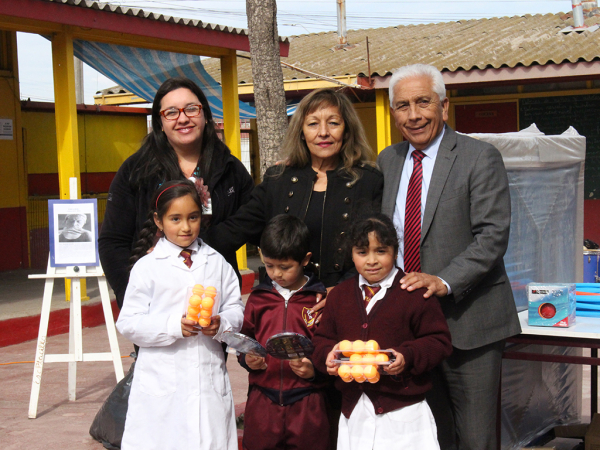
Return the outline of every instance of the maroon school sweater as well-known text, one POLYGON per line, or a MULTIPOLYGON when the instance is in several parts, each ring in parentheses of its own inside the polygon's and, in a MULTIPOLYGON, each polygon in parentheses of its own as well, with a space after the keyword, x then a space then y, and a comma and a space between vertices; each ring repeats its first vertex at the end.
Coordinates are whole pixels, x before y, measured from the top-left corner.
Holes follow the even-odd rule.
POLYGON ((452 353, 451 337, 437 297, 424 299, 425 288, 410 292, 401 289, 399 281, 404 274, 400 269, 392 286, 388 289, 384 298, 378 301, 367 315, 358 281, 358 275, 338 285, 329 293, 322 318, 313 338, 314 347, 313 362, 318 370, 326 373, 325 362, 328 354, 336 344, 343 340, 376 340, 382 349, 393 349, 402 354, 406 363, 404 371, 397 376, 381 375, 380 381, 374 384, 353 382, 347 383, 336 377, 335 387, 342 392, 342 412, 348 419, 363 392, 370 398, 377 414, 382 414, 422 401, 426 392, 432 387, 428 372, 452 353))

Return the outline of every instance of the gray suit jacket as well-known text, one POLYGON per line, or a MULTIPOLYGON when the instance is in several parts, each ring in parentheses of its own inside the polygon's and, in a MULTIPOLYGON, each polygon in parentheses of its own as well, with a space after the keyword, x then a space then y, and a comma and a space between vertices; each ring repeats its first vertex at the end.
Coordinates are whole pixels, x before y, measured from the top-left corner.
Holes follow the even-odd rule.
MULTIPOLYGON (((510 216, 510 197, 506 172, 500 153, 493 145, 455 133, 447 124, 435 163, 424 212, 421 241, 421 260, 422 272, 440 277, 450 285, 453 294, 440 299, 452 336, 453 345, 460 349, 474 349, 521 332, 511 288, 503 262, 509 238, 510 216)), ((377 161, 384 175, 384 190, 381 211, 392 218, 398 193, 401 172, 409 147, 408 142, 402 142, 383 149, 377 161)))

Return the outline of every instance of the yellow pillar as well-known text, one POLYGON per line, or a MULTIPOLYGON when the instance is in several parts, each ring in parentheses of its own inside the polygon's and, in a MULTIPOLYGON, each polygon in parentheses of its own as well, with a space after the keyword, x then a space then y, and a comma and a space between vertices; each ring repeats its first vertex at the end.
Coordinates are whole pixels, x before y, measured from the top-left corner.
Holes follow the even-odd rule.
POLYGON ((383 89, 375 89, 376 97, 376 118, 377 140, 377 153, 381 152, 383 149, 392 144, 391 127, 391 117, 388 93, 383 89))
POLYGON ((67 32, 55 33, 52 40, 52 50, 54 85, 55 101, 55 114, 58 158, 59 190, 61 199, 70 199, 69 178, 76 177, 78 181, 78 199, 81 195, 79 155, 75 83, 73 41, 72 35, 67 32))
MULTIPOLYGON (((241 160, 241 143, 240 128, 239 109, 238 86, 237 67, 236 50, 230 50, 228 55, 221 57, 221 72, 222 92, 224 131, 224 136, 225 142, 235 157, 241 160)), ((247 258, 245 245, 237 251, 237 259, 239 270, 247 270, 247 258)))
MULTIPOLYGON (((61 32, 53 35, 52 44, 53 75, 54 79, 55 109, 55 115, 57 142, 59 185, 60 199, 70 199, 70 190, 69 179, 73 177, 77 178, 77 198, 81 198, 80 167, 75 86, 75 77, 73 43, 73 38, 71 32, 61 32)), ((85 280, 81 280, 81 290, 82 300, 90 299, 86 294, 86 287, 85 280)), ((65 278, 65 288, 66 300, 70 301, 70 280, 65 278)))

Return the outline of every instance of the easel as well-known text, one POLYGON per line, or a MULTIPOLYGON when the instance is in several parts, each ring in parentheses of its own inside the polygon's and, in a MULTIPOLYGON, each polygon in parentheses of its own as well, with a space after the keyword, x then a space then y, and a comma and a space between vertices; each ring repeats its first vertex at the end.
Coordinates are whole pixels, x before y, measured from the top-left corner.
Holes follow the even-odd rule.
MULTIPOLYGON (((45 284, 36 353, 34 365, 33 377, 28 416, 30 418, 36 418, 38 401, 44 363, 57 362, 68 362, 68 397, 70 401, 76 401, 76 376, 77 362, 98 361, 113 361, 117 383, 123 378, 124 374, 110 301, 108 287, 101 265, 93 266, 81 266, 51 267, 51 256, 48 257, 47 274, 29 275, 30 279, 46 279, 45 284), (81 291, 80 278, 97 277, 111 351, 102 353, 83 353, 82 338, 81 291), (71 278, 70 322, 69 327, 69 354, 45 354, 54 280, 58 278, 71 278)), ((74 196, 72 187, 71 198, 76 198, 76 189, 74 196)), ((74 182, 76 188, 76 178, 71 178, 74 182)))
POLYGON ((57 362, 68 362, 68 397, 70 401, 76 400, 76 376, 77 362, 98 361, 113 361, 117 382, 124 378, 124 373, 110 301, 108 287, 101 266, 86 266, 50 267, 50 257, 46 274, 28 275, 32 279, 46 278, 35 360, 28 416, 36 419, 38 401, 44 363, 57 362), (82 344, 82 326, 80 278, 97 277, 111 351, 103 353, 83 353, 82 344), (45 354, 53 287, 56 278, 70 278, 72 283, 72 295, 70 305, 69 354, 45 354))

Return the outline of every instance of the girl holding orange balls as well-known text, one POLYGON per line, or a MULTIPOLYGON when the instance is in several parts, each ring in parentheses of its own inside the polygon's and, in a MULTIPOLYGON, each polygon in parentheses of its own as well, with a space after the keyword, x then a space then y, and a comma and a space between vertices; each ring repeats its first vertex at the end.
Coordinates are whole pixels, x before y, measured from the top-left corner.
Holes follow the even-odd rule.
POLYGON ((358 275, 336 286, 329 294, 320 325, 315 332, 313 362, 317 369, 339 377, 335 382, 336 388, 342 392, 342 413, 340 417, 337 450, 381 449, 400 448, 404 450, 439 450, 435 421, 424 395, 432 387, 428 372, 450 355, 452 349, 449 330, 437 298, 423 298, 424 288, 413 291, 402 290, 399 281, 404 274, 395 264, 398 248, 398 238, 392 222, 386 215, 376 214, 354 223, 348 235, 349 245, 358 275))
POLYGON ((237 438, 232 393, 220 339, 225 331, 239 332, 243 319, 243 308, 237 277, 233 269, 219 253, 198 239, 200 228, 202 202, 192 182, 185 180, 164 183, 155 194, 152 202, 153 208, 134 253, 135 264, 132 269, 117 327, 121 334, 140 347, 130 394, 124 433, 121 449, 178 449, 190 447, 205 450, 220 449, 237 450, 237 438), (152 252, 147 254, 158 231, 161 236, 152 252))

